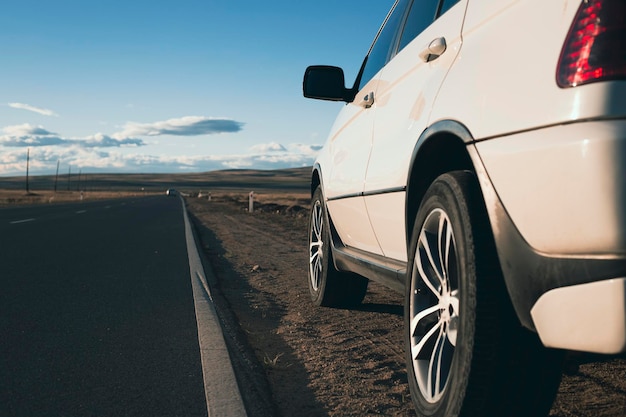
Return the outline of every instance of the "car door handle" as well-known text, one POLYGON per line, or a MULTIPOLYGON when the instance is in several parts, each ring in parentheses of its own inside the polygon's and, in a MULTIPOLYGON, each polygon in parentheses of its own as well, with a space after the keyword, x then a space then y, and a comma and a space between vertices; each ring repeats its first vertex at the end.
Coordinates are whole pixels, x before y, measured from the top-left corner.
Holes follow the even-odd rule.
POLYGON ((374 92, 370 92, 363 97, 359 104, 362 107, 367 109, 371 107, 374 103, 374 92))
POLYGON ((420 58, 425 62, 429 62, 439 57, 446 51, 447 47, 446 41, 444 37, 439 37, 431 41, 419 54, 420 58))

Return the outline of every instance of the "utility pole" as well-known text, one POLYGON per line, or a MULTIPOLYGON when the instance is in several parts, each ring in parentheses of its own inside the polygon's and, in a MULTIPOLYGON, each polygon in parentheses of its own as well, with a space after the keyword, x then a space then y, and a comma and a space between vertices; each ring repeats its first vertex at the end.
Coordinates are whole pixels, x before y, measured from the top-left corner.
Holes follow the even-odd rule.
POLYGON ((71 166, 70 164, 68 171, 68 181, 67 190, 70 191, 71 174, 71 166))
POLYGON ((81 178, 82 170, 79 170, 78 182, 77 191, 80 191, 81 183, 81 178))
POLYGON ((56 173, 55 177, 54 190, 55 194, 57 192, 57 188, 58 178, 59 168, 60 160, 58 160, 57 163, 56 173))
POLYGON ((27 152, 27 158, 26 177, 26 191, 28 195, 30 193, 29 186, 29 153, 30 149, 28 147, 27 152))

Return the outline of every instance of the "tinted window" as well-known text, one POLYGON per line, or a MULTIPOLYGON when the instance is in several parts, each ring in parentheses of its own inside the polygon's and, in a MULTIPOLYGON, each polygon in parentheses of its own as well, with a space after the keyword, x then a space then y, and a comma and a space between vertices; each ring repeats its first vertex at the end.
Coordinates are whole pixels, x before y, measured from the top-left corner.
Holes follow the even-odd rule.
POLYGON ((439 3, 439 0, 415 0, 410 10, 400 42, 398 50, 401 50, 434 21, 436 16, 439 3))
POLYGON ((382 30, 379 34, 367 58, 360 80, 358 89, 360 90, 368 81, 370 81, 387 62, 389 57, 390 48, 396 38, 397 29, 401 22, 409 0, 399 0, 397 4, 382 30))
POLYGON ((451 8, 453 6, 461 0, 444 0, 442 3, 441 9, 440 10, 439 15, 441 15, 451 8))

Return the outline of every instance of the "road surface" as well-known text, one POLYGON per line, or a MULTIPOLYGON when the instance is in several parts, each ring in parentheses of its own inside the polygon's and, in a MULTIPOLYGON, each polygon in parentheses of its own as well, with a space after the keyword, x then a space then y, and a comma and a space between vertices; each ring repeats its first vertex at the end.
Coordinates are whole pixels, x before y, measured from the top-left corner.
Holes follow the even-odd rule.
POLYGON ((181 204, 180 199, 163 196, 114 201, 0 210, 0 416, 206 416, 207 412, 181 204))

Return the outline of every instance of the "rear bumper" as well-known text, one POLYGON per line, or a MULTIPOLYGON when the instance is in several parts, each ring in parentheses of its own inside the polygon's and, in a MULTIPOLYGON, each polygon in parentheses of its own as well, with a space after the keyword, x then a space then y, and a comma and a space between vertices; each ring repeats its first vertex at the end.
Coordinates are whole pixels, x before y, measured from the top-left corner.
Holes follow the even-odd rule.
POLYGON ((548 347, 608 354, 614 354, 626 351, 626 278, 613 279, 554 289, 547 292, 540 297, 531 310, 531 315, 543 344, 548 347))

